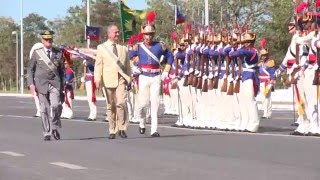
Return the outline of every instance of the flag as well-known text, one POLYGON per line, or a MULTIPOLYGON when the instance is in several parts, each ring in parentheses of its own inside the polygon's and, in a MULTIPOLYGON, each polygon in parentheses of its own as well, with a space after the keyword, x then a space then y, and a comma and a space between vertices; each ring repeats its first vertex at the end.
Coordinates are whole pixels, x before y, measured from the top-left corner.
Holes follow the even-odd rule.
POLYGON ((88 26, 86 26, 85 29, 85 39, 90 39, 92 41, 99 41, 100 39, 100 27, 88 26))
POLYGON ((177 25, 185 22, 187 18, 188 17, 184 14, 180 12, 180 6, 179 8, 176 4, 175 7, 175 25, 177 25))
POLYGON ((121 0, 120 5, 121 24, 121 25, 123 29, 122 39, 125 41, 128 41, 132 35, 136 33, 136 27, 137 21, 144 19, 145 19, 146 15, 146 11, 138 10, 133 10, 128 7, 127 7, 121 0))

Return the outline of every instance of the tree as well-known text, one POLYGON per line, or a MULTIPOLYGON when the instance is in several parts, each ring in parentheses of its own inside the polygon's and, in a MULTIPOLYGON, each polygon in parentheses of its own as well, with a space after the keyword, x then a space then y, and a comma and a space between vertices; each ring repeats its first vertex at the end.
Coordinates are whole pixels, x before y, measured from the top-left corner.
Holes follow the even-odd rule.
POLYGON ((15 71, 16 73, 15 66, 15 59, 16 61, 15 52, 15 43, 14 45, 15 38, 12 34, 13 31, 16 31, 17 27, 17 26, 12 18, 0 17, 0 25, 1 23, 0 30, 0 89, 1 89, 5 91, 9 88, 10 88, 10 83, 17 79, 15 79, 15 71))

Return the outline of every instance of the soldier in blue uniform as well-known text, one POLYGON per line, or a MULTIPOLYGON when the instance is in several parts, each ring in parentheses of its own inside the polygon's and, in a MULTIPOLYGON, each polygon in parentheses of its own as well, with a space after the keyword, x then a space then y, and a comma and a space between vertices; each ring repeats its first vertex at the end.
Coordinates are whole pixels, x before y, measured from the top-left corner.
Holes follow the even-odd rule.
POLYGON ((252 32, 245 32, 241 38, 243 43, 243 47, 236 51, 230 53, 231 57, 240 57, 242 60, 242 80, 241 87, 240 91, 238 95, 240 107, 240 113, 241 119, 240 130, 247 132, 257 132, 259 125, 260 121, 258 117, 258 111, 257 104, 255 98, 259 90, 259 79, 256 73, 259 56, 258 58, 258 51, 254 48, 254 44, 256 39, 256 34, 252 32))
POLYGON ((84 75, 84 79, 81 80, 85 82, 86 93, 87 95, 87 99, 89 106, 90 112, 87 120, 90 121, 96 121, 97 112, 96 101, 95 89, 94 76, 94 64, 88 60, 84 60, 83 63, 86 69, 86 73, 84 75))
POLYGON ((258 65, 259 69, 260 89, 260 96, 262 99, 262 106, 263 114, 262 119, 268 118, 267 119, 271 118, 272 112, 272 103, 271 94, 273 90, 273 87, 275 83, 275 64, 274 60, 269 58, 269 50, 265 47, 263 47, 260 51, 261 60, 258 65))
POLYGON ((74 89, 73 84, 74 76, 74 72, 71 67, 72 67, 73 63, 70 56, 69 51, 68 53, 65 49, 64 51, 65 61, 65 82, 64 89, 65 99, 63 104, 62 105, 63 109, 62 110, 61 118, 65 119, 69 119, 73 118, 72 102, 74 98, 74 89))
POLYGON ((155 27, 152 20, 151 22, 148 17, 148 24, 142 26, 141 30, 143 34, 143 42, 136 44, 133 49, 129 51, 130 59, 137 59, 137 67, 132 67, 140 72, 139 79, 139 91, 138 98, 139 98, 137 118, 140 120, 139 131, 142 134, 144 134, 146 130, 146 123, 145 110, 151 100, 151 137, 159 137, 160 135, 158 132, 158 112, 160 101, 160 96, 161 80, 167 77, 173 61, 173 57, 172 53, 159 42, 153 41, 153 38, 155 34, 155 27), (167 64, 164 69, 162 73, 161 72, 160 62, 161 56, 165 56, 167 59, 167 64))

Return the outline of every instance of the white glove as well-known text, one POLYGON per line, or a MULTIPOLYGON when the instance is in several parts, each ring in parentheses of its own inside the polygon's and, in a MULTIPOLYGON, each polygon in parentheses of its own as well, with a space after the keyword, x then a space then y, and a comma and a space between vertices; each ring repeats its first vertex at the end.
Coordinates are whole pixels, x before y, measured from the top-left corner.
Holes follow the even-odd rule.
POLYGON ((240 76, 238 74, 235 78, 235 80, 239 80, 240 78, 240 76))
POLYGON ((297 73, 299 77, 303 77, 304 75, 304 70, 301 70, 297 73))
POLYGON ((218 71, 215 71, 214 76, 215 77, 219 76, 218 75, 218 71))
POLYGON ((229 83, 234 81, 234 77, 233 79, 232 76, 228 76, 227 80, 229 83))
POLYGON ((189 71, 189 73, 193 73, 194 69, 192 68, 190 68, 189 71))
POLYGON ((164 55, 161 55, 160 59, 160 63, 162 63, 164 59, 164 55))
POLYGON ((273 84, 268 84, 268 89, 271 89, 273 86, 273 84))
POLYGON ((280 76, 281 74, 280 70, 278 68, 275 72, 275 76, 276 78, 280 76))
POLYGON ((312 70, 317 70, 319 67, 316 63, 312 68, 312 70))
POLYGON ((213 73, 209 73, 208 78, 208 79, 212 79, 214 77, 213 73))
POLYGON ((205 75, 203 77, 204 80, 208 79, 208 77, 209 76, 205 75))
POLYGON ((201 77, 202 75, 202 74, 199 70, 199 75, 198 73, 197 77, 201 77))
POLYGON ((300 76, 300 70, 299 72, 295 74, 294 79, 298 79, 300 76))
POLYGON ((184 75, 187 75, 185 76, 189 75, 189 72, 188 71, 184 71, 184 75))
POLYGON ((174 84, 178 82, 178 79, 174 78, 176 79, 172 79, 171 84, 174 84))
POLYGON ((192 44, 191 46, 191 50, 194 50, 195 49, 197 45, 196 44, 192 44))
POLYGON ((162 80, 166 79, 168 77, 169 73, 167 71, 163 71, 165 72, 162 72, 161 77, 162 80))
POLYGON ((194 75, 197 75, 201 72, 197 70, 196 70, 195 71, 194 75))
POLYGON ((133 66, 132 69, 132 73, 135 74, 141 74, 141 72, 140 68, 136 67, 138 66, 133 66))
POLYGON ((83 60, 83 65, 85 65, 87 61, 85 60, 83 60))
POLYGON ((81 83, 84 83, 85 82, 85 78, 83 77, 81 77, 80 80, 81 83))
POLYGON ((223 79, 226 79, 227 77, 226 72, 223 77, 223 79))

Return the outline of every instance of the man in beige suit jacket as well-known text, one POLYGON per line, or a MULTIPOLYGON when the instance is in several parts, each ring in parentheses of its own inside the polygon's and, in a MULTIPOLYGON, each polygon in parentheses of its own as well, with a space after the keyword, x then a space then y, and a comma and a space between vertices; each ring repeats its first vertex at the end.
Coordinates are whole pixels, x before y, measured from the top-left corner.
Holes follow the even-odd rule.
POLYGON ((109 122, 109 139, 115 139, 115 134, 118 133, 123 138, 127 138, 126 131, 128 123, 127 116, 127 108, 126 103, 127 95, 126 86, 131 83, 130 73, 131 75, 130 62, 128 55, 128 48, 117 43, 120 36, 119 28, 115 25, 109 25, 107 29, 108 36, 108 40, 97 47, 97 53, 95 65, 94 79, 95 79, 96 88, 100 88, 102 84, 104 89, 106 87, 106 92, 108 104, 107 107, 109 122))

